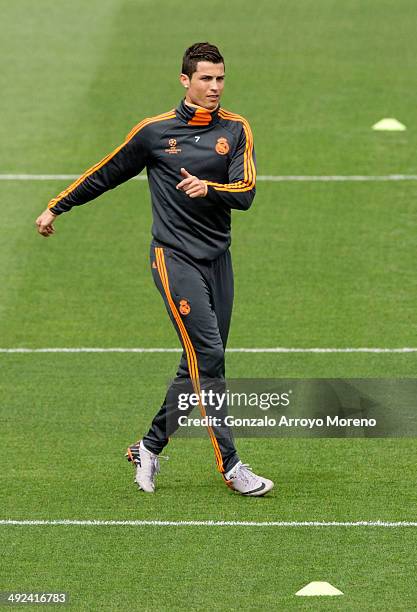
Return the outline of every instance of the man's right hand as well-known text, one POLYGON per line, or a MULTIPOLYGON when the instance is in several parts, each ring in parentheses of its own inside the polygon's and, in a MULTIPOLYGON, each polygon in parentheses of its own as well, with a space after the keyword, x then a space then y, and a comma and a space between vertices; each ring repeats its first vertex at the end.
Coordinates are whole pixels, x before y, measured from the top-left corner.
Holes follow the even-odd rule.
POLYGON ((50 236, 55 232, 55 228, 53 227, 53 223, 57 216, 48 209, 46 209, 36 220, 36 225, 38 229, 38 233, 46 237, 50 236))

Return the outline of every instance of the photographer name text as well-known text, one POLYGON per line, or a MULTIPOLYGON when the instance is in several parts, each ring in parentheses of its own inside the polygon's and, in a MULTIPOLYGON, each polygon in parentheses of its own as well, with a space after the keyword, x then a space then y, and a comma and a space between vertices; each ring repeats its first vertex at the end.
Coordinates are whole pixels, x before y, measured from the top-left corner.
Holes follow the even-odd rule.
POLYGON ((224 426, 233 427, 281 427, 311 429, 322 427, 357 427, 359 428, 376 426, 376 419, 358 418, 347 418, 329 415, 324 418, 291 418, 284 416, 277 419, 268 416, 249 418, 239 418, 232 415, 228 415, 223 418, 216 416, 206 416, 199 418, 192 418, 182 414, 178 419, 178 423, 180 427, 220 427, 224 426))

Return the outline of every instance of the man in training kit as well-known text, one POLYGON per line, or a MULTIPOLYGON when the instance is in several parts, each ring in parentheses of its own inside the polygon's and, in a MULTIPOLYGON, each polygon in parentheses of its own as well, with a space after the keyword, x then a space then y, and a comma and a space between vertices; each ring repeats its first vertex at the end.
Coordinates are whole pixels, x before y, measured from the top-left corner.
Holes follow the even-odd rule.
MULTIPOLYGON (((53 223, 57 216, 91 200, 137 175, 146 167, 152 202, 153 219, 150 264, 154 279, 182 344, 183 352, 176 377, 169 388, 161 408, 154 418, 148 433, 137 443, 128 448, 127 457, 136 466, 136 482, 141 490, 153 494, 159 466, 158 456, 178 427, 178 399, 178 393, 187 381, 198 398, 202 416, 206 415, 200 392, 224 385, 225 369, 225 350, 230 324, 233 299, 233 275, 230 251, 231 209, 248 210, 254 198, 256 172, 251 128, 244 118, 219 107, 224 85, 224 60, 216 46, 206 43, 196 43, 185 51, 180 81, 187 93, 177 108, 142 121, 131 130, 124 142, 105 158, 89 169, 70 186, 49 202, 48 207, 37 219, 38 232, 46 237, 54 233, 53 223)), ((213 445, 218 469, 230 488, 244 495, 262 496, 274 487, 272 481, 256 475, 248 466, 240 461, 228 427, 208 427, 208 432, 213 445)))

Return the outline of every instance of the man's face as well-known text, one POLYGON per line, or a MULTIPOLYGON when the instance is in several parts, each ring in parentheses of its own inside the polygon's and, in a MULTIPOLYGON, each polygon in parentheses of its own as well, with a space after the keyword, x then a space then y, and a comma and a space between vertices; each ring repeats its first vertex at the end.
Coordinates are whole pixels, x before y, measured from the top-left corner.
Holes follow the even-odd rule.
POLYGON ((224 67, 223 63, 216 64, 206 61, 201 61, 197 63, 197 68, 190 79, 187 75, 181 74, 180 79, 181 83, 186 87, 186 101, 193 104, 200 106, 209 110, 214 110, 219 103, 224 87, 224 67))

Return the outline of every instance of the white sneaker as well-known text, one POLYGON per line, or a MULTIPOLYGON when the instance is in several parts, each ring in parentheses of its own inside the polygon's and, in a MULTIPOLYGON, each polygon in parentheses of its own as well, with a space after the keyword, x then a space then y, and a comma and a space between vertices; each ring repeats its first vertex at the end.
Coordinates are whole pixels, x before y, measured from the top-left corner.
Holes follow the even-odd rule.
MULTIPOLYGON (((139 442, 127 448, 126 456, 129 461, 135 464, 136 470, 135 481, 140 489, 148 493, 154 493, 155 489, 155 481, 156 475, 160 472, 159 457, 155 454, 145 448, 142 441, 139 442)), ((167 457, 162 458, 167 459, 167 457)))
POLYGON ((250 496, 263 496, 274 487, 274 483, 270 480, 257 475, 252 472, 248 464, 243 464, 240 460, 224 477, 226 484, 232 489, 243 495, 250 496))

